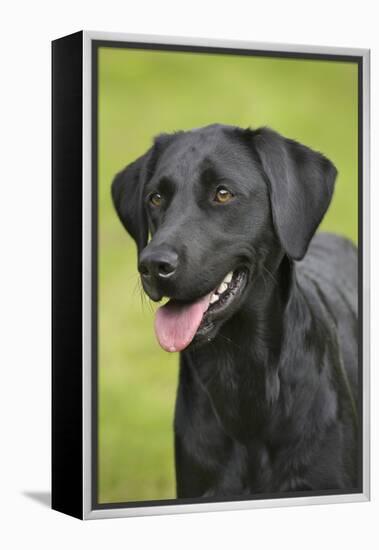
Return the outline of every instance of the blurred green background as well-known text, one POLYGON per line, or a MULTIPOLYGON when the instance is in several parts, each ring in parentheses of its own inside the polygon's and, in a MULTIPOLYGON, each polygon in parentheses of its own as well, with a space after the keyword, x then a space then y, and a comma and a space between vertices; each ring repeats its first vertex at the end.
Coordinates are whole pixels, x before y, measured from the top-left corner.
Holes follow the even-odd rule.
POLYGON ((111 202, 110 187, 115 173, 147 150, 156 134, 201 126, 217 122, 244 127, 266 125, 323 153, 335 163, 339 172, 334 199, 322 227, 357 240, 357 190, 358 170, 357 147, 358 111, 358 77, 356 64, 325 61, 246 57, 106 48, 99 48, 99 57, 99 312, 99 503, 175 498, 172 425, 178 368, 178 355, 165 353, 156 343, 153 328, 153 306, 141 297, 136 268, 136 252, 134 243, 124 230, 116 215, 111 202))

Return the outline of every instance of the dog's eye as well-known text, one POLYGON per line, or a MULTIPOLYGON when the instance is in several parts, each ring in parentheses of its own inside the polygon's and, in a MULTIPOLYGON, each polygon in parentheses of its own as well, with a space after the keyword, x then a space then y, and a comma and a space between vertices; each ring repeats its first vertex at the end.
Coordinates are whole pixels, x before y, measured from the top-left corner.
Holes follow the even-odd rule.
POLYGON ((156 193, 152 193, 149 197, 149 202, 154 206, 158 207, 160 206, 162 201, 162 197, 159 193, 155 192, 156 193))
POLYGON ((218 187, 216 191, 216 193, 214 197, 214 201, 222 204, 226 203, 232 199, 233 195, 229 190, 224 187, 218 187))

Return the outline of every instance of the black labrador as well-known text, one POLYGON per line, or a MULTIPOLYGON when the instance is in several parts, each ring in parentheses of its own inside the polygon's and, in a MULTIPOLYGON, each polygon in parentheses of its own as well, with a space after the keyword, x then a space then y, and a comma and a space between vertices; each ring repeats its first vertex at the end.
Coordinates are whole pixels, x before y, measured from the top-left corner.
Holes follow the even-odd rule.
POLYGON ((254 130, 222 125, 158 136, 150 150, 115 176, 112 188, 113 202, 124 227, 136 241, 139 254, 138 267, 144 289, 154 302, 169 296, 169 302, 158 309, 154 326, 159 343, 166 351, 180 351, 180 373, 175 416, 175 454, 178 497, 234 497, 288 491, 350 490, 358 487, 357 400, 358 383, 357 254, 355 246, 345 239, 328 233, 314 235, 330 203, 337 173, 333 164, 321 154, 266 128, 254 130))

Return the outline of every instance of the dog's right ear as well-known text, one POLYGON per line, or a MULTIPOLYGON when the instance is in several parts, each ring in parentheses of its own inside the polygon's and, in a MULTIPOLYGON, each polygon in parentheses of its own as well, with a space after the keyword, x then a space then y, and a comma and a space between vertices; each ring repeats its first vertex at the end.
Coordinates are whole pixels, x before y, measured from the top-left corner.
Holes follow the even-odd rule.
POLYGON ((135 241, 139 252, 147 245, 148 237, 148 224, 143 201, 143 192, 147 169, 152 149, 150 149, 147 153, 137 159, 116 175, 112 184, 112 197, 114 206, 123 225, 127 231, 135 241))
POLYGON ((116 175, 113 181, 111 190, 112 194, 113 203, 119 217, 124 227, 136 242, 138 253, 147 245, 149 232, 147 216, 145 210, 143 193, 145 185, 152 174, 159 157, 173 140, 181 132, 177 132, 173 134, 160 134, 154 140, 153 146, 143 155, 129 165, 116 175))

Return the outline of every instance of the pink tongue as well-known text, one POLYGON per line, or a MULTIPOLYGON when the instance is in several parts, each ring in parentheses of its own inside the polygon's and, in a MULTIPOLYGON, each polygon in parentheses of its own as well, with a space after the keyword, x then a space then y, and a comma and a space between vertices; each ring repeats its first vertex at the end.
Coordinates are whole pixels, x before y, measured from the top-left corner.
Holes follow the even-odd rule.
POLYGON ((173 301, 169 302, 157 310, 155 320, 155 330, 158 341, 163 349, 170 352, 177 352, 182 350, 188 346, 194 337, 209 303, 209 295, 208 295, 191 304, 183 304, 173 301))

